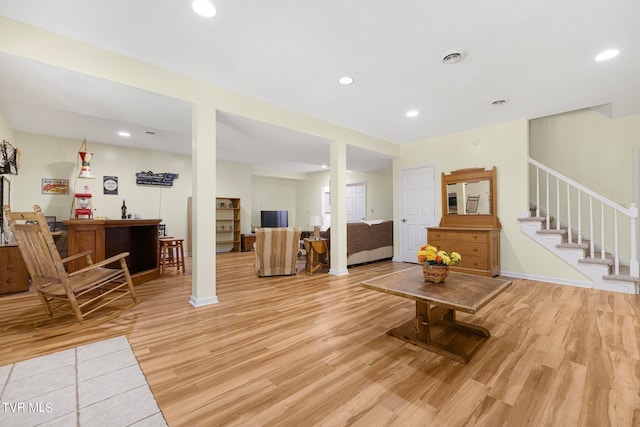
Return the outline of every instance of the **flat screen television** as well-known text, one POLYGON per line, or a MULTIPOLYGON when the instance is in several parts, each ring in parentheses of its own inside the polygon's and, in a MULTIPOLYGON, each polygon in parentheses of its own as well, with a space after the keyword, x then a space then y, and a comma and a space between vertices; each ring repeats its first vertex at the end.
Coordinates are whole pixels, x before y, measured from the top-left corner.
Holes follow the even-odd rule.
POLYGON ((261 213, 261 227, 273 228, 276 227, 288 227, 288 211, 266 211, 262 210, 261 213))

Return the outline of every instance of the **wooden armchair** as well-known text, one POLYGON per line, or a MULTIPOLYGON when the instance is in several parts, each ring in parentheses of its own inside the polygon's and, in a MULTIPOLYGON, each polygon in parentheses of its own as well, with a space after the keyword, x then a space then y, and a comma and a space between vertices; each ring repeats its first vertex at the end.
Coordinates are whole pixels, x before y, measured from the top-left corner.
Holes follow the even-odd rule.
POLYGON ((33 212, 12 212, 8 206, 3 207, 7 219, 38 295, 46 313, 51 317, 54 311, 68 312, 68 308, 81 325, 84 321, 86 316, 124 296, 129 295, 135 304, 136 298, 134 289, 125 259, 130 253, 125 252, 93 264, 90 250, 61 259, 45 217, 39 206, 35 204, 33 212), (77 271, 68 274, 64 265, 69 260, 85 257, 89 265, 77 271), (106 268, 111 263, 119 263, 119 268, 106 268))
POLYGON ((285 228, 261 228, 256 231, 256 238, 255 247, 256 261, 255 265, 257 275, 261 277, 283 275, 297 275, 297 255, 299 251, 299 245, 301 232, 300 228, 287 227, 285 228))

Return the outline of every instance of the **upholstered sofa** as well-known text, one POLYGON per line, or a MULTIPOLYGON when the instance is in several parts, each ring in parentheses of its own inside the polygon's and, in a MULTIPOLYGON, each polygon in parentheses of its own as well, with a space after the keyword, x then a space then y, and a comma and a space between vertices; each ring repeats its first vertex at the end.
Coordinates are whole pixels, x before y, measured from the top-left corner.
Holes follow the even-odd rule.
MULTIPOLYGON (((372 221, 347 223, 347 264, 348 266, 386 259, 393 257, 393 221, 372 221)), ((330 228, 323 232, 323 237, 330 239, 330 228)))
POLYGON ((293 275, 297 274, 297 254, 299 253, 301 228, 287 227, 285 228, 261 228, 256 231, 256 241, 254 245, 255 251, 255 267, 257 275, 261 277, 269 276, 288 275, 293 275))

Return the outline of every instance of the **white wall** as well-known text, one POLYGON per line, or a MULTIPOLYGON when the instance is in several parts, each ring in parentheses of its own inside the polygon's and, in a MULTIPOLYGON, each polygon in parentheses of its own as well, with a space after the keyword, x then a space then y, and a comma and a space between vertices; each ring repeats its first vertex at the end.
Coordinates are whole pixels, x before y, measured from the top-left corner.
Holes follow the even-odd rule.
POLYGON ((217 187, 217 197, 225 197, 240 198, 241 210, 241 233, 250 233, 252 205, 252 190, 251 169, 250 165, 230 162, 218 160, 216 172, 217 187))
POLYGON ((9 142, 15 146, 15 134, 14 130, 6 118, 5 115, 0 112, 0 141, 5 140, 9 142))
POLYGON ((121 214, 120 208, 124 198, 130 213, 138 213, 141 218, 160 218, 167 226, 168 233, 179 238, 186 235, 187 196, 191 190, 192 181, 190 157, 166 153, 148 151, 95 143, 87 140, 87 149, 94 154, 90 164, 95 179, 77 179, 80 165, 78 153, 82 141, 17 132, 15 144, 21 151, 21 163, 18 175, 11 176, 12 193, 11 202, 12 210, 30 210, 34 204, 39 204, 47 215, 55 215, 59 221, 69 219, 73 214, 75 192, 83 192, 84 185, 89 185, 92 195, 92 203, 96 216, 105 216, 109 218, 120 218, 121 214), (167 172, 180 174, 172 187, 160 187, 137 185, 135 181, 135 173, 140 171, 167 172), (70 195, 41 195, 41 178, 60 178, 69 179, 70 187, 70 195), (118 195, 103 195, 102 177, 106 175, 118 177, 118 195))
MULTIPOLYGON (((491 168, 497 166, 498 215, 502 225, 501 238, 501 268, 504 275, 511 273, 518 276, 570 282, 584 282, 585 278, 552 254, 545 250, 520 231, 518 219, 520 213, 528 209, 528 138, 529 134, 528 121, 524 119, 503 124, 449 135, 402 146, 400 159, 394 161, 394 187, 398 188, 398 176, 401 169, 413 168, 428 165, 435 165, 437 170, 436 188, 441 189, 441 172, 448 173, 453 170, 475 167, 491 168)), ((439 221, 442 212, 440 190, 436 195, 436 212, 439 221)), ((399 233, 395 232, 395 255, 399 256, 399 233)), ((395 208, 398 213, 398 195, 394 198, 395 208)))
MULTIPOLYGON (((366 216, 367 220, 376 219, 393 220, 393 180, 392 169, 363 173, 347 171, 347 184, 365 182, 367 191, 367 212, 366 216)), ((297 181, 297 204, 296 209, 298 213, 296 225, 304 230, 310 230, 314 228, 308 224, 310 215, 322 215, 322 189, 330 184, 330 171, 316 172, 308 175, 305 181, 297 181)))
POLYGON ((591 109, 586 109, 532 120, 530 124, 530 153, 532 158, 556 170, 587 187, 624 206, 633 201, 633 160, 634 150, 640 146, 640 114, 613 120, 591 109))
POLYGON ((278 178, 259 176, 253 176, 251 181, 252 185, 252 199, 251 224, 257 227, 261 226, 261 219, 260 212, 263 210, 279 210, 288 211, 288 218, 289 226, 298 226, 298 220, 299 216, 296 211, 296 187, 297 181, 292 179, 278 178))

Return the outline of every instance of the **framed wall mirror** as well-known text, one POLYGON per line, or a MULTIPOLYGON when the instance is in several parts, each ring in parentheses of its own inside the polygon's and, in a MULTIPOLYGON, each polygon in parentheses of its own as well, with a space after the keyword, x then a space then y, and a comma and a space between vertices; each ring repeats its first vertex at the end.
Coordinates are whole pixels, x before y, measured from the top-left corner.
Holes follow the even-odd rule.
POLYGON ((497 213, 497 194, 496 167, 488 170, 481 168, 470 168, 453 171, 449 174, 442 173, 442 215, 440 227, 462 227, 501 228, 497 213))

